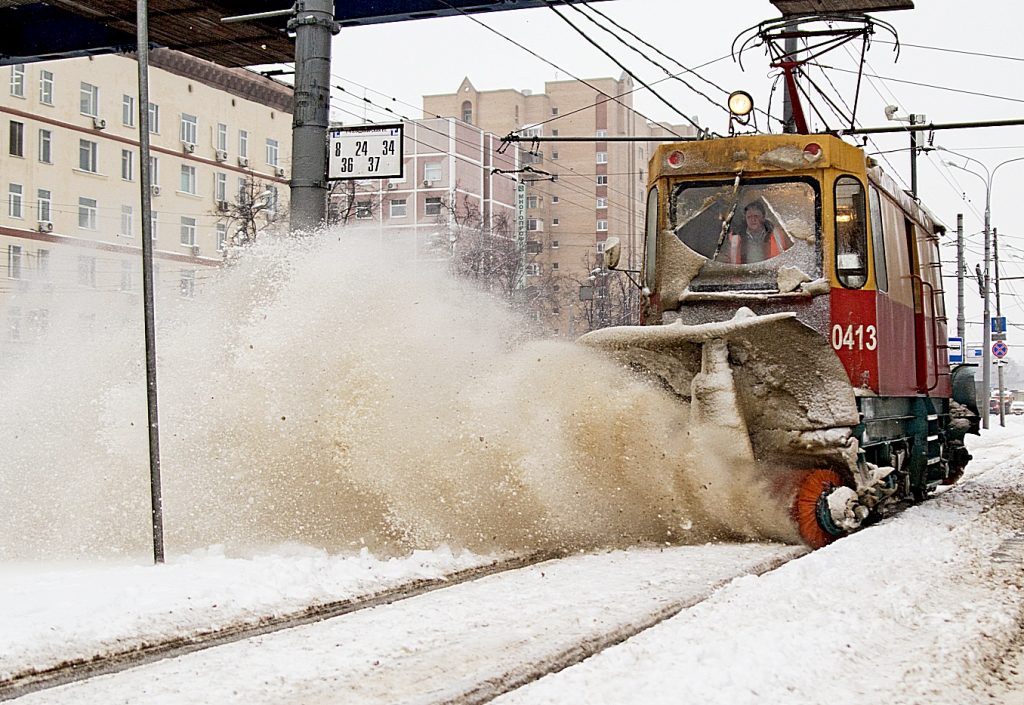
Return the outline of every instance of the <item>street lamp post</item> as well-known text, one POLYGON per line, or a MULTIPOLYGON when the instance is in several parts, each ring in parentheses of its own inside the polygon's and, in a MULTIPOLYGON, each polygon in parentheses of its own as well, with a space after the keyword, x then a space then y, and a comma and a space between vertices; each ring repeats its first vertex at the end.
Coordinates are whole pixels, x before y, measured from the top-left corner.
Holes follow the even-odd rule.
POLYGON ((991 211, 991 194, 994 177, 1000 167, 1013 162, 1024 160, 1024 156, 1003 161, 990 170, 985 164, 973 158, 943 148, 939 148, 980 166, 985 172, 985 176, 953 162, 945 162, 949 165, 960 169, 981 179, 985 185, 986 192, 984 216, 984 281, 982 285, 984 310, 983 317, 983 374, 984 400, 982 416, 984 430, 989 428, 989 411, 991 395, 991 328, 990 293, 991 211))

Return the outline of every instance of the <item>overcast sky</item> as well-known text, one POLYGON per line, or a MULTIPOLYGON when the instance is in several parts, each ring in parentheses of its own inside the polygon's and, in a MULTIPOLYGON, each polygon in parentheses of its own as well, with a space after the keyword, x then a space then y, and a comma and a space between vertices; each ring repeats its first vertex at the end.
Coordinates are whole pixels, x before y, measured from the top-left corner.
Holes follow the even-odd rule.
MULTIPOLYGON (((350 123, 364 116, 382 122, 389 116, 357 104, 363 95, 405 117, 420 118, 421 95, 454 92, 465 75, 481 90, 512 88, 544 91, 544 81, 618 76, 623 72, 548 8, 400 23, 344 29, 333 42, 335 83, 355 93, 350 97, 335 89, 332 101, 336 117, 350 123), (552 63, 536 58, 496 33, 509 37, 552 63)), ((884 105, 897 104, 902 115, 912 111, 938 123, 1024 117, 1024 90, 1017 78, 1024 64, 1019 31, 1024 15, 1022 4, 1009 0, 917 0, 917 9, 878 14, 896 27, 904 47, 897 58, 886 32, 879 30, 868 54, 868 73, 936 87, 871 79, 862 86, 857 122, 864 126, 885 126, 884 105), (1009 57, 991 58, 951 50, 1009 57)), ((765 108, 773 80, 762 48, 744 54, 744 71, 728 56, 737 34, 779 13, 767 0, 732 0, 704 3, 669 0, 606 0, 593 6, 688 68, 718 60, 698 72, 725 90, 745 89, 765 108)), ((924 202, 953 230, 958 212, 963 212, 969 240, 968 267, 972 272, 981 254, 985 188, 982 180, 941 163, 955 156, 936 152, 919 159, 919 190, 924 202)), ((1024 162, 1002 166, 992 184, 992 224, 1001 230, 1003 276, 1024 276, 1024 229, 1014 222, 1016 200, 1024 175, 1024 162)), ((934 144, 977 158, 991 168, 1003 160, 1024 156, 1024 127, 935 132, 934 144)), ((697 116, 701 124, 723 133, 727 128, 726 113, 673 78, 654 84, 655 90, 683 113, 697 116)), ((666 73, 565 7, 562 11, 647 84, 666 78, 666 73)), ((900 183, 910 184, 908 137, 901 135, 874 137, 868 151, 903 150, 885 154, 883 165, 900 183)), ((683 122, 681 115, 643 89, 634 98, 640 113, 655 120, 683 122)), ((1008 280, 1003 285, 1003 314, 1024 325, 1023 284, 1008 280)), ((822 58, 822 63, 848 70, 854 67, 857 49, 838 50, 822 58)), ((830 70, 829 77, 850 101, 853 89, 850 74, 830 70)), ((968 286, 968 320, 981 320, 975 284, 968 286)), ((726 94, 701 80, 687 79, 714 100, 726 94)), ((680 68, 641 45, 644 51, 675 72, 680 68)), ((952 263, 955 248, 945 247, 944 256, 952 263)), ((949 299, 951 318, 955 317, 955 299, 949 299)), ((778 92, 771 108, 778 112, 778 92)), ((946 288, 955 294, 954 280, 946 288)))

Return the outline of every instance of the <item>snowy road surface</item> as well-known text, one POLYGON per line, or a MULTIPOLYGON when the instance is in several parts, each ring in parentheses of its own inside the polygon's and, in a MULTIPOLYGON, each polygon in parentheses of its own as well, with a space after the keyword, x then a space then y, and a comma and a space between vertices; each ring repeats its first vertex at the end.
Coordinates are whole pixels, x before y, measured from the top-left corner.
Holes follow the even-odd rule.
MULTIPOLYGON (((1010 418, 1006 429, 993 428, 982 440, 970 439, 975 459, 959 486, 880 524, 761 575, 744 575, 715 590, 716 581, 748 571, 795 550, 789 546, 751 545, 650 548, 580 556, 502 574, 354 614, 24 696, 13 702, 91 705, 118 703, 434 703, 506 690, 539 667, 556 667, 581 644, 612 642, 660 612, 691 604, 678 614, 586 660, 500 696, 494 703, 758 703, 901 704, 1024 703, 1024 687, 1019 678, 1024 598, 1024 419, 1010 418)), ((0 674, 51 663, 70 646, 100 650, 119 640, 185 633, 237 613, 281 610, 290 600, 315 601, 325 592, 337 597, 328 566, 348 564, 333 577, 339 583, 357 562, 366 573, 445 571, 485 558, 428 553, 406 562, 380 562, 368 557, 330 557, 299 550, 237 562, 210 554, 162 568, 65 569, 45 574, 7 566, 0 589, 0 674), (110 600, 102 600, 105 573, 110 600)))

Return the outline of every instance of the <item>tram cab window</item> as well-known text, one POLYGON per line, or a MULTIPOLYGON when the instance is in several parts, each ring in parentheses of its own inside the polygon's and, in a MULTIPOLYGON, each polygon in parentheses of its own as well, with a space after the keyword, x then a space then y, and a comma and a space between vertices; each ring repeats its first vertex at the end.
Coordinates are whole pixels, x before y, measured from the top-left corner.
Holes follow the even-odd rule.
POLYGON ((727 181, 681 183, 672 193, 670 223, 677 236, 687 247, 711 260, 732 265, 743 265, 761 262, 778 257, 799 242, 814 244, 817 230, 816 192, 812 184, 803 180, 768 179, 741 181, 731 179, 727 181))
POLYGON ((867 235, 864 187, 859 180, 851 176, 840 176, 835 183, 835 244, 836 270, 839 281, 846 288, 858 289, 863 287, 867 280, 867 235))
POLYGON ((881 210, 881 202, 878 190, 873 186, 869 186, 869 200, 872 235, 872 244, 876 285, 879 291, 888 291, 887 270, 885 259, 884 228, 881 210))

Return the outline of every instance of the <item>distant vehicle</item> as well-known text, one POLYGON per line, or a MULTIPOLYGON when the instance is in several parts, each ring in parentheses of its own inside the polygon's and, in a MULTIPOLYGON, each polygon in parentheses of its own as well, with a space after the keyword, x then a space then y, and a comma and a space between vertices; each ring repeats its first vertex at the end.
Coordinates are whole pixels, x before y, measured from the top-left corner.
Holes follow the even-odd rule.
POLYGON ((1024 401, 1015 401, 1011 403, 1010 412, 1014 415, 1024 415, 1024 401))

